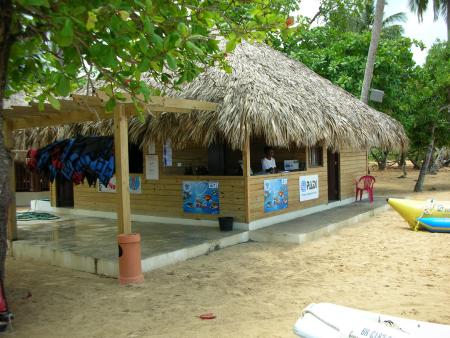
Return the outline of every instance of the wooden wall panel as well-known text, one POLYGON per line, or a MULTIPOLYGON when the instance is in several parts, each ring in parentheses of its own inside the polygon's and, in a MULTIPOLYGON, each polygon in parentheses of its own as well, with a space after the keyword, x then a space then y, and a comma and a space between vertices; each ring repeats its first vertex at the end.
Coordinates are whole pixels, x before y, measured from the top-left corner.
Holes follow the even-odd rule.
POLYGON ((341 199, 344 199, 352 197, 355 195, 355 180, 362 176, 366 174, 367 166, 367 158, 366 151, 356 151, 344 150, 340 152, 340 165, 341 199))
MULTIPOLYGON (((244 222, 245 211, 244 188, 244 181, 243 177, 224 177, 202 176, 163 176, 157 181, 143 181, 141 194, 131 194, 131 209, 133 214, 144 214, 158 216, 183 218, 194 219, 206 219, 215 220, 220 216, 234 216, 236 221, 240 222, 244 222), (208 180, 214 180, 219 182, 220 202, 220 215, 206 215, 188 214, 183 212, 182 181, 206 181, 208 180)), ((74 190, 75 198, 75 208, 106 211, 116 211, 116 193, 99 193, 95 187, 88 187, 87 184, 76 186, 74 190)))

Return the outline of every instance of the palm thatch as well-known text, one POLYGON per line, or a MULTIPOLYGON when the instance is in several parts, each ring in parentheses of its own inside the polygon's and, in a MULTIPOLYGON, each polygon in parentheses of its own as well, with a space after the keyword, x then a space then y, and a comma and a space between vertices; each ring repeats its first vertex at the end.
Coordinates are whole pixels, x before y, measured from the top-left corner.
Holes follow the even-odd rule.
POLYGON ((227 59, 234 70, 230 75, 218 68, 211 68, 181 90, 171 94, 185 98, 204 100, 219 103, 218 111, 211 113, 197 113, 178 115, 165 113, 156 118, 150 124, 135 124, 136 128, 131 128, 131 140, 145 142, 154 139, 161 140, 170 137, 173 144, 181 146, 191 143, 207 145, 218 139, 226 140, 233 148, 242 149, 247 137, 259 136, 264 138, 269 145, 287 147, 292 144, 310 146, 322 141, 326 146, 337 149, 344 147, 354 149, 366 149, 373 146, 389 149, 401 149, 407 145, 407 138, 403 128, 399 122, 363 103, 357 98, 310 70, 304 65, 265 45, 242 42, 227 59))
MULTIPOLYGON (((300 146, 310 146, 321 143, 330 148, 366 149, 373 146, 393 150, 405 148, 408 142, 404 129, 398 121, 366 105, 352 95, 310 70, 304 65, 265 45, 242 42, 227 59, 233 70, 231 75, 216 67, 210 68, 192 82, 186 85, 179 91, 169 90, 168 94, 172 96, 215 102, 219 104, 216 112, 198 112, 186 114, 163 113, 153 117, 148 117, 144 124, 135 118, 130 121, 130 141, 139 144, 144 145, 151 141, 162 141, 170 137, 175 147, 182 148, 189 144, 208 145, 218 140, 225 141, 234 149, 243 149, 247 137, 263 137, 270 146, 287 147, 293 144, 300 146)), ((112 135, 112 120, 81 124, 60 129, 56 134, 67 137, 77 135, 112 135)))

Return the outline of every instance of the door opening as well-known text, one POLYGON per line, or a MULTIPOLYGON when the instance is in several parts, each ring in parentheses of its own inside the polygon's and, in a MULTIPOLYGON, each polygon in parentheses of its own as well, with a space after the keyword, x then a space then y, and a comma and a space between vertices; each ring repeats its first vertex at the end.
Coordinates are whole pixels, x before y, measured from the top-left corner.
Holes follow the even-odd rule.
POLYGON ((327 161, 328 183, 328 201, 336 201, 340 200, 340 162, 339 153, 328 150, 327 153, 327 161))
POLYGON ((59 207, 74 207, 74 201, 73 182, 66 179, 60 175, 58 175, 55 180, 56 186, 56 206, 59 207))

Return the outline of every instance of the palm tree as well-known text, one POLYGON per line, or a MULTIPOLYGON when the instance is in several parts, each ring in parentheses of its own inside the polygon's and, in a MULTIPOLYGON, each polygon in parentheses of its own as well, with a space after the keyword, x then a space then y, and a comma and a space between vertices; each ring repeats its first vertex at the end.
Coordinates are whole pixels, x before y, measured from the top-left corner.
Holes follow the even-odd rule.
MULTIPOLYGON (((447 27, 447 40, 449 40, 450 32, 450 0, 433 0, 434 20, 437 20, 441 16, 446 19, 447 27)), ((423 20, 423 14, 427 9, 429 4, 429 0, 409 0, 409 4, 412 12, 416 12, 418 16, 419 22, 423 20)))
MULTIPOLYGON (((430 164, 431 159, 434 147, 434 135, 435 125, 433 125, 430 138, 430 142, 427 151, 426 156, 422 164, 418 179, 414 188, 414 192, 421 192, 422 190, 426 172, 430 164)), ((434 20, 437 20, 440 15, 446 19, 447 27, 447 41, 449 41, 450 33, 450 0, 433 0, 434 20)), ((411 11, 416 12, 418 16, 419 22, 423 20, 423 14, 427 9, 429 4, 429 0, 409 0, 411 11)), ((450 101, 450 87, 448 93, 448 101, 450 101)))
POLYGON ((376 52, 377 49, 383 23, 383 17, 385 1, 383 0, 377 0, 375 11, 374 23, 373 23, 371 40, 369 48, 368 56, 365 69, 363 84, 361 94, 361 99, 364 103, 368 104, 368 96, 371 83, 373 76, 374 65, 376 52))

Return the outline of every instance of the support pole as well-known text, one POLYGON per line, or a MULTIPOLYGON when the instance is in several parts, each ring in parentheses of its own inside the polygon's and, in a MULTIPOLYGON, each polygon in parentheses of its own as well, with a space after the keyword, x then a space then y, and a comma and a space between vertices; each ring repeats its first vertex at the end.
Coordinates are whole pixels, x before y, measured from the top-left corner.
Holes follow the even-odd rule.
MULTIPOLYGON (((16 206, 16 185, 14 163, 14 159, 12 158, 9 170, 10 180, 10 202, 8 212, 8 216, 7 235, 9 241, 13 241, 18 239, 17 232, 16 206)), ((11 123, 8 121, 4 121, 4 136, 5 144, 6 148, 10 151, 13 147, 13 136, 11 123)))
POLYGON ((243 172, 245 188, 245 222, 249 224, 250 222, 250 186, 249 188, 250 182, 251 169, 250 162, 250 138, 247 136, 244 147, 243 152, 243 172))
POLYGON ((119 261, 119 282, 122 284, 135 284, 142 283, 144 279, 142 272, 141 259, 140 236, 139 234, 131 232, 131 213, 129 183, 129 165, 128 142, 128 117, 125 111, 125 106, 119 103, 115 109, 114 114, 114 134, 116 174, 116 180, 118 227, 119 261))
POLYGON ((129 180, 128 140, 128 118, 126 115, 124 105, 118 104, 114 112, 114 133, 116 176, 117 205, 118 225, 118 234, 131 234, 131 216, 130 203, 129 180))

